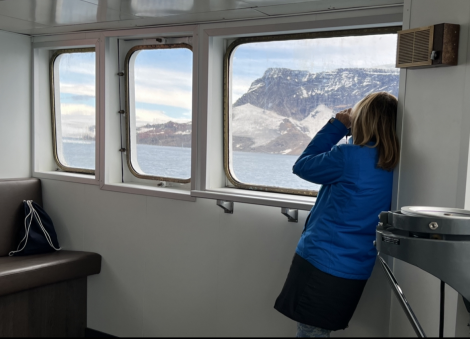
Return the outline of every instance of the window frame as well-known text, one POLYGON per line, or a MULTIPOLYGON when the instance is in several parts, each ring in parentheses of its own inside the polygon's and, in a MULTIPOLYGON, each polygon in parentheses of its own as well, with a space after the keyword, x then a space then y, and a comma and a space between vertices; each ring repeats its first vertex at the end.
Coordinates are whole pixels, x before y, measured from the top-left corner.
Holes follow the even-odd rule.
POLYGON ((231 148, 230 117, 232 105, 230 103, 230 89, 232 69, 231 68, 231 61, 233 53, 238 46, 249 43, 276 41, 343 37, 388 34, 392 34, 402 30, 402 26, 387 26, 383 27, 354 29, 327 31, 304 33, 243 37, 238 38, 231 43, 227 48, 223 60, 223 164, 225 175, 228 180, 235 188, 247 190, 288 194, 313 197, 317 197, 319 191, 287 188, 251 184, 247 184, 239 181, 232 174, 230 166, 231 156, 231 148))
MULTIPOLYGON (((74 48, 60 49, 54 52, 50 60, 50 93, 52 125, 52 130, 53 156, 57 165, 62 171, 67 172, 83 174, 95 175, 96 171, 96 156, 95 159, 95 169, 90 169, 71 167, 65 165, 60 162, 57 147, 58 147, 56 113, 56 99, 55 76, 55 63, 58 57, 63 54, 72 53, 84 53, 95 52, 95 61, 96 59, 96 47, 85 47, 81 48, 74 48)), ((96 150, 97 137, 96 139, 97 130, 95 127, 95 148, 96 150)), ((96 83, 97 74, 96 65, 96 61, 95 62, 95 85, 96 83)), ((95 106, 95 122, 97 117, 96 104, 95 106)))
MULTIPOLYGON (((131 125, 130 117, 131 113, 130 102, 130 60, 136 51, 146 50, 167 49, 171 49, 184 48, 189 49, 192 53, 193 61, 194 59, 194 54, 192 46, 186 43, 170 43, 166 44, 138 45, 129 49, 126 55, 124 63, 125 65, 125 104, 126 138, 126 154, 127 164, 131 174, 138 178, 143 179, 158 180, 156 181, 179 183, 186 184, 191 182, 191 176, 187 179, 183 179, 143 174, 137 172, 132 163, 132 156, 131 131, 130 129, 131 125)), ((191 160, 191 173, 193 164, 191 160)), ((195 146, 192 144, 191 149, 195 146)), ((190 91, 193 92, 193 87, 190 91)), ((192 119, 190 124, 193 124, 192 119)), ((192 71, 192 78, 194 75, 192 71)))

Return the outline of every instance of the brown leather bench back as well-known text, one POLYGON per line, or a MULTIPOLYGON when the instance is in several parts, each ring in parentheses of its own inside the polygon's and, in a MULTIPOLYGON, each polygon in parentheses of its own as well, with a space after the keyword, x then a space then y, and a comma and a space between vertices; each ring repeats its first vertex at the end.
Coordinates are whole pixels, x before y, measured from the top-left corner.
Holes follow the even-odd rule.
POLYGON ((41 183, 39 179, 31 178, 27 179, 4 179, 0 180, 0 257, 7 256, 10 251, 15 249, 18 244, 18 232, 20 227, 24 227, 24 213, 23 200, 32 200, 42 206, 42 198, 41 183))

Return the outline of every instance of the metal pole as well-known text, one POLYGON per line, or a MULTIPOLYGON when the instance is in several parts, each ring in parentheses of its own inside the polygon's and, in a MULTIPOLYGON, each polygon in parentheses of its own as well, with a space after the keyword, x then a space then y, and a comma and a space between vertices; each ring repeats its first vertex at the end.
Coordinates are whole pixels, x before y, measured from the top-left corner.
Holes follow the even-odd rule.
POLYGON ((443 338, 445 336, 443 335, 444 329, 444 317, 445 297, 445 282, 441 280, 440 285, 440 310, 439 329, 439 338, 443 338))
POLYGON ((426 336, 409 304, 406 299, 393 274, 393 273, 385 261, 378 254, 379 261, 380 261, 391 286, 401 305, 414 330, 418 337, 425 338, 426 336))

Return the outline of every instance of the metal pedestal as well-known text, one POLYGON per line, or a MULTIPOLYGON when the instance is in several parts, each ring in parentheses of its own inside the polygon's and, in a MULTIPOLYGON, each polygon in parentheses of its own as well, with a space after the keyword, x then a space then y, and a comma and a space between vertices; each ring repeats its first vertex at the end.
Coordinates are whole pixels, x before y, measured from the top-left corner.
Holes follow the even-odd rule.
POLYGON ((391 286, 393 291, 413 328, 418 337, 424 338, 426 336, 418 320, 411 307, 406 299, 393 274, 393 273, 387 264, 379 254, 378 256, 379 260, 391 286))
POLYGON ((440 300, 439 337, 443 337, 444 327, 445 285, 450 285, 467 300, 470 298, 470 240, 470 211, 450 208, 428 207, 403 207, 401 211, 391 212, 381 212, 380 221, 376 231, 376 246, 379 253, 379 261, 400 304, 418 337, 426 336, 419 322, 391 270, 380 254, 385 254, 406 262, 418 267, 440 279, 440 300))

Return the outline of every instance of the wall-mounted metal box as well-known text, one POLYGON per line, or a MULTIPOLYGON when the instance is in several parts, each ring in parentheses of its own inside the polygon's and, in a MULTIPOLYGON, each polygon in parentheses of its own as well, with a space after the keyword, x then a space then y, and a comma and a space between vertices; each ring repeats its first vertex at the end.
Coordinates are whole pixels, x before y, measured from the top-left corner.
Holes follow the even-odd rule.
POLYGON ((448 66, 455 66, 458 62, 458 52, 460 25, 444 23, 435 25, 400 31, 398 32, 397 53, 396 68, 418 68, 448 66))

